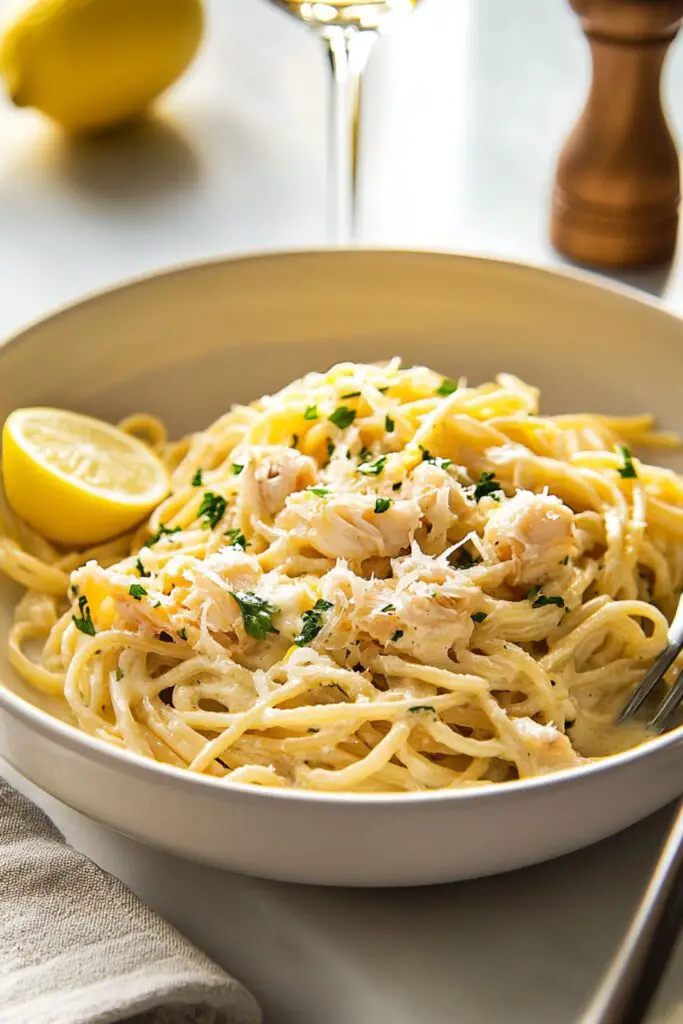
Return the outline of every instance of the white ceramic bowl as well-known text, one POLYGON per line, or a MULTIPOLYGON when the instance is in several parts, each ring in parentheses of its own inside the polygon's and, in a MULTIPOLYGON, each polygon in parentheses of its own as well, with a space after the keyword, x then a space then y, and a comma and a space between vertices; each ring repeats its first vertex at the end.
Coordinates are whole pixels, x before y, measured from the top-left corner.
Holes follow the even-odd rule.
MULTIPOLYGON (((0 348, 0 421, 17 405, 61 405, 114 420, 143 408, 165 417, 175 434, 206 425, 235 401, 251 400, 312 368, 323 369, 338 359, 372 360, 396 354, 478 382, 506 369, 541 387, 548 411, 590 410, 624 413, 652 409, 666 427, 683 429, 679 382, 683 377, 683 324, 672 315, 624 290, 599 286, 585 278, 492 261, 435 254, 342 251, 271 256, 206 264, 159 276, 100 295, 35 325, 0 348)), ((512 869, 558 855, 608 836, 662 806, 683 791, 683 733, 679 730, 636 750, 587 768, 486 789, 413 795, 367 796, 271 791, 185 773, 119 752, 85 736, 59 718, 61 709, 27 689, 12 672, 5 657, 3 640, 20 590, 3 579, 0 583, 0 755, 37 785, 90 817, 154 846, 220 867, 283 880, 340 885, 405 885, 440 882, 512 869)))

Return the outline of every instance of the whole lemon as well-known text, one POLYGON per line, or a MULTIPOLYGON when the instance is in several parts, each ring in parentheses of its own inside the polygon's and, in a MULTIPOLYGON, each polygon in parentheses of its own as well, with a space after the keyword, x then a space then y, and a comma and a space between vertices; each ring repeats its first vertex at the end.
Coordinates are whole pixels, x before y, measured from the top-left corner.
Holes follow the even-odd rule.
POLYGON ((36 108, 71 132, 88 132, 120 124, 136 117, 183 73, 199 47, 203 29, 203 0, 37 0, 12 24, 0 44, 0 72, 4 77, 11 98, 16 105, 36 108))

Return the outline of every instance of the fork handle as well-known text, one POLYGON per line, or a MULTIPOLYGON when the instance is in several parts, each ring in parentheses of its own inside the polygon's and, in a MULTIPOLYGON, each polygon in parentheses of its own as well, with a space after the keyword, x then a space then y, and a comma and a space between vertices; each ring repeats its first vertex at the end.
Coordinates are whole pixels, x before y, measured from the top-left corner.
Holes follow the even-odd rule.
POLYGON ((589 1006, 580 1020, 580 1024, 639 1024, 643 1021, 667 965, 683 921, 683 799, 678 805, 676 815, 648 885, 623 941, 589 1006))

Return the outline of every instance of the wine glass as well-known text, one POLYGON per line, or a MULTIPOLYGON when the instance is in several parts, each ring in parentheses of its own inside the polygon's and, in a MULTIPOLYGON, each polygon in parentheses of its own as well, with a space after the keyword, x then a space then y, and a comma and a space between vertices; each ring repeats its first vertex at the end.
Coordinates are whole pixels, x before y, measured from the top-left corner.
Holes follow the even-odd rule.
POLYGON ((333 78, 332 99, 330 117, 330 168, 329 197, 330 229, 336 244, 345 244, 352 238, 355 226, 357 149, 362 76, 375 39, 399 13, 410 11, 420 0, 326 0, 322 2, 307 0, 271 0, 275 4, 316 30, 327 46, 333 78))

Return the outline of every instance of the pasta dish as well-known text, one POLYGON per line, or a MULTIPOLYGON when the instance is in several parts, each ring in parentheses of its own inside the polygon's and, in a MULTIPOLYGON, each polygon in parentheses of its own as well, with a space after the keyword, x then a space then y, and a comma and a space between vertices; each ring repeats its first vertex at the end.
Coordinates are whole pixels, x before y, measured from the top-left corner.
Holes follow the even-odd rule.
POLYGON ((10 664, 32 686, 66 701, 76 727, 119 748, 195 772, 251 784, 330 791, 403 792, 492 784, 568 768, 634 744, 644 738, 639 729, 613 727, 616 713, 662 648, 683 580, 683 480, 671 471, 640 462, 634 446, 674 446, 674 436, 655 432, 650 416, 539 415, 539 392, 508 373, 478 387, 451 380, 423 367, 403 368, 396 358, 385 365, 340 364, 325 373, 311 373, 275 394, 232 409, 204 431, 170 443, 162 423, 149 416, 130 417, 121 427, 152 445, 172 474, 169 495, 138 530, 89 550, 65 553, 10 516, 0 547, 0 569, 26 588, 9 639, 10 664))

